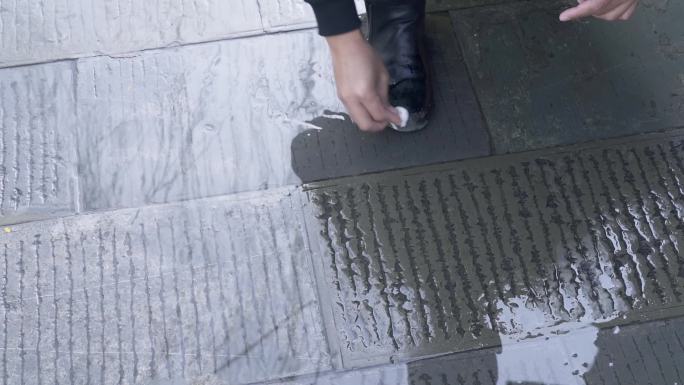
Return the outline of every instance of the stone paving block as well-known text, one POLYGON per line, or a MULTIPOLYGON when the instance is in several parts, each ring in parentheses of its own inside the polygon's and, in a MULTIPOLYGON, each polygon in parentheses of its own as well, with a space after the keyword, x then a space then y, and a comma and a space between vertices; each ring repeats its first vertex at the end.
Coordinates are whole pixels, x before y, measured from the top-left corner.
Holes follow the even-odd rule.
POLYGON ((74 81, 74 66, 70 63, 62 62, 37 66, 12 69, 0 69, 0 225, 19 222, 47 216, 69 213, 76 209, 75 191, 76 187, 74 161, 75 149, 73 137, 75 118, 74 81))
POLYGON ((680 133, 597 144, 580 148, 496 157, 311 184, 309 194, 317 220, 311 228, 312 237, 318 238, 321 256, 318 274, 327 285, 327 306, 333 314, 345 368, 499 345, 502 338, 516 338, 563 333, 579 325, 661 318, 684 312, 684 259, 680 250, 684 235, 682 222, 684 141, 680 133), (519 325, 515 319, 528 320, 519 325))
POLYGON ((456 40, 447 14, 428 15, 428 41, 436 79, 434 83, 435 107, 429 126, 421 132, 406 134, 388 130, 379 134, 361 133, 346 115, 317 118, 310 123, 323 129, 312 128, 301 133, 292 142, 292 167, 302 181, 308 182, 346 176, 452 161, 471 157, 486 156, 490 154, 490 140, 456 40))
POLYGON ((454 23, 480 101, 498 154, 654 131, 684 126, 684 24, 678 20, 684 9, 684 2, 652 0, 643 1, 633 20, 625 23, 607 23, 597 20, 561 24, 557 19, 561 10, 568 7, 567 1, 521 2, 453 11, 454 23))
POLYGON ((47 61, 63 58, 87 56, 97 54, 115 54, 165 46, 220 39, 237 35, 261 33, 263 29, 258 5, 255 0, 164 1, 160 2, 112 0, 47 0, 38 2, 26 1, 4 2, 0 15, 0 66, 47 61))
POLYGON ((194 202, 179 206, 161 206, 99 214, 16 226, 0 240, 1 288, 0 327, 0 377, 8 384, 65 383, 119 384, 124 383, 220 383, 243 384, 330 369, 331 361, 323 331, 308 245, 304 235, 300 196, 287 189, 250 197, 225 198, 194 202))
POLYGON ((342 110, 335 91, 332 70, 324 40, 313 30, 198 45, 144 53, 132 58, 96 58, 80 60, 78 66, 80 176, 82 183, 82 198, 86 209, 130 207, 276 187, 300 182, 291 167, 291 140, 310 125, 306 121, 322 114, 326 110, 342 110))

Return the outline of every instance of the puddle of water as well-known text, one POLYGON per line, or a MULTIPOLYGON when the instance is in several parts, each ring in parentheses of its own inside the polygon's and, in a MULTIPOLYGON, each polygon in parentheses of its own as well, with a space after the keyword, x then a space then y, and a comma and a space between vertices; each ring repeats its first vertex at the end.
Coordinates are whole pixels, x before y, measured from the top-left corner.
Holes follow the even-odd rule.
POLYGON ((542 309, 531 304, 529 298, 522 296, 508 300, 505 304, 502 300, 497 302, 498 311, 497 326, 500 331, 502 350, 497 356, 498 376, 497 385, 503 385, 528 382, 558 385, 574 385, 586 383, 582 376, 591 370, 599 352, 596 342, 598 338, 601 323, 611 321, 614 317, 597 320, 593 317, 586 315, 576 322, 564 322, 555 324, 549 314, 542 309))

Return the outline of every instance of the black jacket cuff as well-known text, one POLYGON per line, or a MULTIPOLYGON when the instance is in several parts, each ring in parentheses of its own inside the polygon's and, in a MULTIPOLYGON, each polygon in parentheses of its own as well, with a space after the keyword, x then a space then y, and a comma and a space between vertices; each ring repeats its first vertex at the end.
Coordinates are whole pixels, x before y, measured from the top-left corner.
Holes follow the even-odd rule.
POLYGON ((353 0, 321 0, 317 1, 310 1, 318 24, 320 36, 331 36, 345 33, 360 28, 361 24, 360 20, 358 16, 355 4, 353 0))

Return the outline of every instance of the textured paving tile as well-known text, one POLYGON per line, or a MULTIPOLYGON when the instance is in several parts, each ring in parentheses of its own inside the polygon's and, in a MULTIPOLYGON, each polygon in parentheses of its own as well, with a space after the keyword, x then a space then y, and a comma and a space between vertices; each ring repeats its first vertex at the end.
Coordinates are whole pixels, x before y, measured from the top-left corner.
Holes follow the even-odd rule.
POLYGON ((680 250, 684 236, 682 221, 684 144, 681 136, 659 136, 581 149, 482 159, 429 168, 351 178, 313 186, 309 193, 321 230, 316 230, 322 255, 318 273, 327 284, 330 307, 338 330, 339 346, 346 367, 496 345, 501 339, 565 332, 577 325, 660 317, 683 311, 684 261, 680 250), (528 320, 517 325, 516 319, 528 320))
POLYGON ((114 0, 47 0, 38 2, 19 1, 15 2, 4 2, 0 18, 0 66, 78 56, 90 55, 98 53, 112 54, 185 43, 218 39, 238 34, 262 32, 262 26, 257 2, 253 0, 236 0, 226 1, 218 0, 196 1, 187 0, 175 1, 149 2, 114 0))
POLYGON ((337 99, 325 42, 313 30, 215 43, 145 53, 133 58, 97 58, 80 60, 78 64, 79 141, 82 196, 85 209, 128 207, 276 187, 300 182, 291 168, 291 140, 309 125, 304 121, 323 114, 326 109, 341 110, 341 105, 337 99))
MULTIPOLYGON (((315 19, 311 7, 302 0, 235 0, 230 2, 217 0, 197 1, 184 0, 169 2, 128 2, 120 0, 47 0, 35 3, 18 2, 5 5, 0 15, 0 67, 101 54, 112 55, 176 45, 217 40, 248 35, 258 35, 270 31, 295 29, 315 26, 315 19)), ((366 12, 363 0, 356 0, 359 13, 366 12)))
POLYGON ((33 67, 0 70, 0 225, 28 220, 51 215, 70 212, 75 209, 75 181, 73 132, 75 117, 73 64, 69 63, 55 63, 33 67))
POLYGON ((293 168, 301 180, 307 182, 332 178, 443 162, 472 157, 490 155, 489 137, 462 58, 449 18, 445 13, 428 16, 428 29, 429 47, 435 71, 435 109, 429 126, 421 132, 410 134, 402 134, 389 130, 379 134, 364 134, 345 116, 338 116, 342 120, 325 117, 316 118, 311 123, 323 129, 310 129, 299 134, 292 142, 293 168))
POLYGON ((246 383, 329 369, 330 360, 322 326, 298 196, 288 191, 277 191, 254 198, 223 198, 177 206, 162 206, 100 214, 18 226, 1 238, 0 321, 0 376, 7 384, 68 383, 128 384, 133 383, 246 383))
POLYGON ((684 26, 677 17, 684 12, 684 3, 669 1, 644 1, 633 21, 626 23, 608 23, 596 21, 564 24, 557 21, 559 11, 568 6, 566 1, 522 2, 453 12, 454 24, 463 46, 467 63, 498 152, 503 153, 652 131, 684 126, 684 26))
POLYGON ((568 334, 522 341, 513 345, 465 352, 403 364, 384 366, 338 373, 327 373, 307 378, 302 377, 286 384, 291 385, 377 385, 384 384, 413 385, 472 384, 487 385, 510 384, 552 384, 559 385, 600 384, 611 385, 644 383, 675 384, 684 382, 684 371, 680 368, 684 358, 684 347, 682 329, 684 318, 631 325, 626 327, 601 329, 590 327, 568 334))

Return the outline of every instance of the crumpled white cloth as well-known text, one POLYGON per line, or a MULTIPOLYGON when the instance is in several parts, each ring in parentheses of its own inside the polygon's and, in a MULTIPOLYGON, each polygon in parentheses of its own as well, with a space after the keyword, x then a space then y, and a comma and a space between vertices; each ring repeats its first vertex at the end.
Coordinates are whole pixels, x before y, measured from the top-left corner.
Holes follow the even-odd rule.
POLYGON ((401 124, 398 128, 394 123, 391 123, 392 128, 396 130, 400 129, 401 128, 405 128, 409 120, 409 113, 407 109, 403 107, 399 106, 395 107, 401 119, 401 124))

